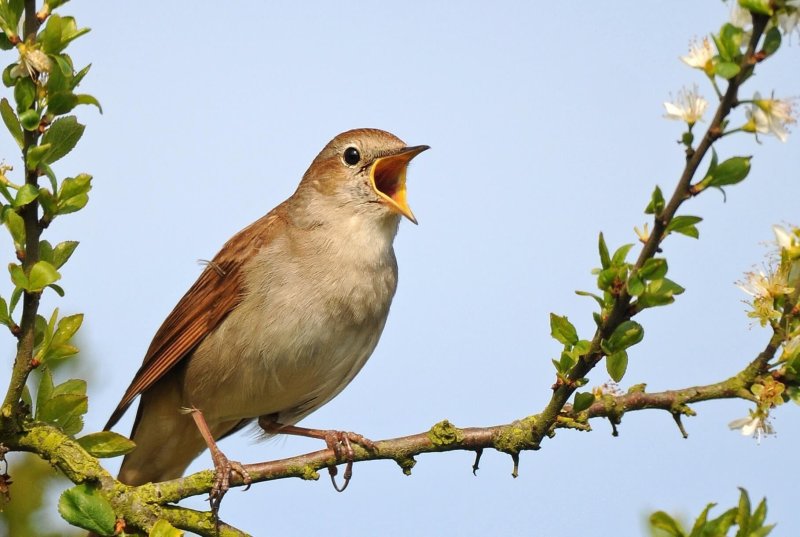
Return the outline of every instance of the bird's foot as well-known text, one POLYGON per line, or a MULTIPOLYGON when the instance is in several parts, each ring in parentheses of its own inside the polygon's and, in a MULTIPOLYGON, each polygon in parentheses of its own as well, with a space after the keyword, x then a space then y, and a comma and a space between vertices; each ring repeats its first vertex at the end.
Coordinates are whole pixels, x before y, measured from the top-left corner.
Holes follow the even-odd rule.
POLYGON ((222 499, 230 488, 230 477, 235 473, 239 475, 246 486, 244 490, 248 490, 251 484, 251 477, 241 463, 229 460, 219 448, 206 422, 202 412, 196 408, 188 409, 192 416, 199 431, 210 451, 215 469, 215 480, 209 495, 209 501, 213 518, 218 523, 218 514, 222 499))
POLYGON ((343 492, 347 487, 352 477, 352 469, 355 457, 355 453, 352 444, 356 444, 373 453, 378 450, 374 442, 360 434, 345 431, 314 429, 289 425, 283 425, 274 420, 272 416, 259 417, 259 424, 265 432, 296 435, 320 439, 324 441, 329 449, 333 452, 338 462, 342 460, 347 464, 343 476, 344 482, 340 488, 335 479, 338 473, 336 466, 329 466, 328 470, 334 487, 338 492, 343 492))
POLYGON ((230 479, 233 474, 238 474, 246 486, 244 490, 249 490, 251 483, 251 478, 249 474, 242 464, 237 461, 229 460, 222 451, 217 448, 211 451, 215 472, 215 477, 214 484, 209 494, 209 501, 214 518, 218 520, 218 512, 223 498, 230 488, 230 479))

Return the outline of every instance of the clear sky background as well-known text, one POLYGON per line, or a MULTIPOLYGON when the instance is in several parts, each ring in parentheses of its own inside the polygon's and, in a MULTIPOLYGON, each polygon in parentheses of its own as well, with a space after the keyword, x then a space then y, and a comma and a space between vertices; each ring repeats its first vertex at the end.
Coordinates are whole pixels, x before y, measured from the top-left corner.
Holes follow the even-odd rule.
MULTIPOLYGON (((101 99, 104 115, 87 106, 78 112, 87 132, 75 151, 56 166, 59 177, 87 171, 96 177, 87 210, 57 220, 46 236, 53 242, 77 238, 82 244, 62 272, 67 298, 44 305, 87 314, 81 337, 92 372, 86 432, 100 429, 128 384, 159 324, 201 271, 196 259, 210 259, 227 238, 290 195, 313 157, 334 134, 359 126, 390 130, 411 145, 428 144, 433 148, 415 160, 409 173, 409 200, 420 226, 403 222, 396 242, 401 281, 381 343, 362 373, 337 399, 302 422, 307 426, 353 430, 376 440, 420 432, 446 417, 458 426, 492 426, 541 411, 549 397, 559 345, 549 337, 548 312, 566 313, 586 339, 591 337, 593 301, 573 295, 575 289, 593 290, 597 235, 602 230, 612 246, 635 241, 632 227, 648 221, 643 212, 655 183, 671 193, 682 166, 681 124, 664 120, 662 103, 683 86, 697 83, 707 99, 714 95, 701 73, 680 63, 691 38, 716 30, 727 18, 728 6, 717 0, 582 2, 94 2, 74 0, 62 10, 93 30, 71 49, 76 65, 94 64, 81 89, 101 99)), ((318 482, 286 480, 228 493, 221 518, 256 535, 642 535, 644 514, 658 508, 695 517, 707 502, 720 502, 717 513, 734 504, 743 485, 755 500, 767 494, 776 535, 795 535, 800 524, 794 488, 800 409, 788 404, 773 413, 777 436, 757 443, 727 429, 728 421, 747 415, 748 404, 728 401, 696 405, 698 417, 685 420, 690 437, 682 440, 668 413, 651 411, 627 414, 615 439, 607 422, 593 422, 594 433, 560 431, 537 452, 523 452, 517 480, 509 456, 486 451, 477 477, 471 473, 471 452, 423 455, 409 478, 392 461, 358 464, 349 490, 336 494, 324 473, 318 482)), ((754 154, 751 176, 723 197, 712 191, 686 204, 682 213, 701 215, 700 242, 678 235, 664 244, 672 278, 688 289, 673 306, 648 311, 637 318, 645 327, 645 340, 633 349, 622 388, 645 381, 650 392, 715 382, 737 372, 767 343, 767 331, 751 326, 735 280, 764 261, 773 223, 800 223, 800 132, 786 142, 740 134, 719 144, 720 157, 754 154)), ((800 95, 800 35, 760 68, 741 94, 800 95)), ((320 442, 293 437, 259 444, 245 433, 221 443, 230 458, 252 463, 322 449, 320 442)), ((14 142, 2 136, 0 154, 17 163, 14 142)), ((602 366, 591 373, 592 386, 609 380, 602 366)), ((134 414, 130 412, 116 430, 127 434, 134 414)), ((207 453, 190 470, 210 467, 207 453)), ((9 357, 14 339, 2 336, 9 357)), ((205 507, 199 497, 186 505, 205 507)))

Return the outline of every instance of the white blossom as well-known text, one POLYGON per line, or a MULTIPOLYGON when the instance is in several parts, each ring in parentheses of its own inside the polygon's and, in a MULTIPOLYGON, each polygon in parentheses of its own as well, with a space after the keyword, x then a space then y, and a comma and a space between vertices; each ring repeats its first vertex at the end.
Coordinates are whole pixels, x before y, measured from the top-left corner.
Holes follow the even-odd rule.
POLYGON ((708 102, 702 97, 698 93, 697 87, 695 86, 691 89, 683 88, 672 102, 664 102, 664 106, 666 110, 665 118, 684 121, 690 125, 694 125, 702 116, 708 106, 708 102))

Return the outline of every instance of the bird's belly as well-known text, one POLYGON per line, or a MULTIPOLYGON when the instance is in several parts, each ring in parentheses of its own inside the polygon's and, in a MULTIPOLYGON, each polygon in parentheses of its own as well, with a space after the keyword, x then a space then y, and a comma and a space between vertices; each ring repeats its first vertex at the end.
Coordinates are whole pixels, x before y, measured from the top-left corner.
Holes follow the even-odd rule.
POLYGON ((351 311, 338 300, 330 297, 312 304, 303 304, 278 294, 263 303, 244 301, 196 350, 187 365, 184 385, 186 405, 201 408, 209 422, 224 422, 276 414, 282 424, 293 424, 332 399, 353 379, 369 357, 377 344, 388 314, 388 300, 383 304, 372 302, 367 313, 351 311))

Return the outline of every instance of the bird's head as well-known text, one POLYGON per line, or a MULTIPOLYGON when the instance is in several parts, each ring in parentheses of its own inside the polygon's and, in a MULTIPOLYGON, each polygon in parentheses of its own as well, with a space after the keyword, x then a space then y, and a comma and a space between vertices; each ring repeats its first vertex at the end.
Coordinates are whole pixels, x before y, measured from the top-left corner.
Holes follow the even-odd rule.
POLYGON ((430 147, 425 145, 408 147, 401 139, 385 131, 374 129, 356 129, 339 134, 324 147, 306 172, 301 183, 300 189, 312 189, 343 210, 351 210, 357 213, 374 215, 379 218, 389 216, 396 218, 401 215, 416 223, 415 218, 407 202, 406 185, 406 175, 408 164, 416 155, 430 147))

